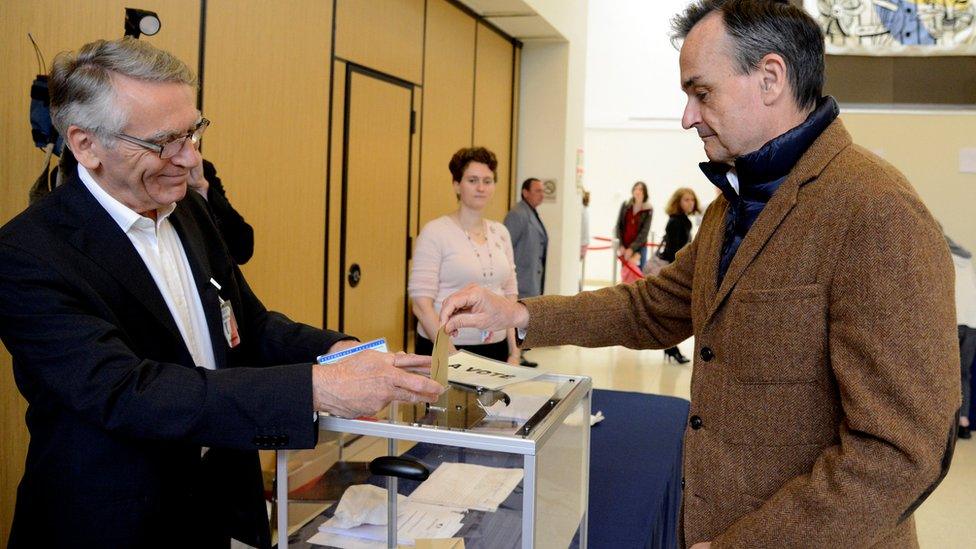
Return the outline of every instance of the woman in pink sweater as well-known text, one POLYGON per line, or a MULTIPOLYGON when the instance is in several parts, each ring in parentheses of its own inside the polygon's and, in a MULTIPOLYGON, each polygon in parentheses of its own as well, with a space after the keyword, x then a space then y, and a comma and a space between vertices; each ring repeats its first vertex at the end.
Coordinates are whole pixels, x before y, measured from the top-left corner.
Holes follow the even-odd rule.
MULTIPOLYGON (((432 339, 439 329, 439 312, 444 299, 472 282, 513 300, 517 299, 517 285, 511 240, 508 231, 502 223, 484 219, 483 212, 495 190, 497 160, 494 153, 482 147, 460 149, 448 163, 458 204, 456 211, 426 223, 416 241, 407 290, 413 302, 412 310, 419 320, 415 349, 417 354, 431 354, 433 346, 432 339)), ((514 330, 488 332, 467 328, 451 339, 456 348, 512 364, 519 364, 520 356, 516 343, 514 330)))

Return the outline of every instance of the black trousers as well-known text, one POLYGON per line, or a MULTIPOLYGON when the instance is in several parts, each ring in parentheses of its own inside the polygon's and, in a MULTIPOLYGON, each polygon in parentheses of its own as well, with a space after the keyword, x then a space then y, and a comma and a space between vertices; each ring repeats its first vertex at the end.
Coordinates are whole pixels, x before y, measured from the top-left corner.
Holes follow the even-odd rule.
POLYGON ((958 325, 958 330, 960 350, 961 379, 962 391, 962 403, 960 411, 960 415, 968 418, 971 420, 976 419, 970 415, 971 399, 971 381, 974 358, 976 358, 976 329, 963 325, 958 325))
MULTIPOLYGON (((505 362, 509 356, 508 341, 504 339, 496 343, 476 345, 467 345, 455 346, 459 350, 464 350, 488 358, 505 362)), ((417 333, 415 344, 415 353, 421 355, 431 355, 433 350, 433 342, 417 333)))

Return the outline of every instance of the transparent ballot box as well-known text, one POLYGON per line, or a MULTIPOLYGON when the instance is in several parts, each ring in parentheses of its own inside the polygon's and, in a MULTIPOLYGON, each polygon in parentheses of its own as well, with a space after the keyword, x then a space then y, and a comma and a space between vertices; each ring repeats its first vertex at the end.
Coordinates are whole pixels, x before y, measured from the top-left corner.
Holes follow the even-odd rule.
MULTIPOLYGON (((380 454, 404 456, 435 474, 445 464, 436 481, 384 476, 360 477, 354 484, 366 482, 386 489, 387 502, 393 500, 394 490, 400 494, 398 507, 404 505, 403 495, 411 501, 443 492, 449 498, 467 490, 494 489, 493 478, 452 477, 458 490, 435 490, 444 486, 443 479, 467 470, 468 464, 508 469, 507 487, 498 489, 497 509, 466 506, 460 529, 450 537, 463 538, 466 548, 545 548, 586 547, 590 443, 591 381, 589 377, 545 374, 528 381, 517 382, 494 391, 452 384, 436 405, 394 405, 385 419, 344 419, 320 413, 319 426, 323 436, 379 437, 380 454), (521 469, 521 480, 511 478, 513 469, 521 469)), ((288 451, 277 452, 276 495, 277 532, 290 532, 278 547, 322 547, 320 537, 309 543, 335 511, 334 501, 320 502, 319 514, 299 527, 288 502, 288 451)), ((324 546, 359 547, 362 539, 347 544, 326 542, 324 546)), ((329 486, 335 501, 345 486, 329 486)), ((377 547, 387 547, 388 539, 371 542, 377 547)), ((381 504, 386 514, 390 504, 381 504)), ((406 544, 401 530, 400 545, 406 544)), ((400 514, 401 529, 406 519, 400 514)))

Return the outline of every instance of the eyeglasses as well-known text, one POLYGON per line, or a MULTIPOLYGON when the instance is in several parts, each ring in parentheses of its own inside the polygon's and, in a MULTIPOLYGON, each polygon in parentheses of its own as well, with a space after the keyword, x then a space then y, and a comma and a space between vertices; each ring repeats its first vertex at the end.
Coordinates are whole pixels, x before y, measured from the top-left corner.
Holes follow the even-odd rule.
POLYGON ((193 129, 181 136, 178 136, 164 143, 159 144, 144 140, 122 133, 115 133, 114 136, 125 141, 145 148, 153 151, 157 153, 161 159, 168 159, 173 157, 180 153, 188 140, 193 147, 197 146, 203 134, 210 124, 208 119, 202 118, 193 129))

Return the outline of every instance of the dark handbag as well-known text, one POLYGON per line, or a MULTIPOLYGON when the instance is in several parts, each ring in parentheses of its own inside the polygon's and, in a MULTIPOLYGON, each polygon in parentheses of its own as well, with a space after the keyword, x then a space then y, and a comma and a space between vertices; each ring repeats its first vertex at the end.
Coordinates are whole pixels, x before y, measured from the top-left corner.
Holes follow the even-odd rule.
POLYGON ((664 267, 670 264, 670 262, 663 258, 662 253, 666 242, 666 238, 664 238, 646 263, 643 271, 645 275, 657 276, 664 267))

